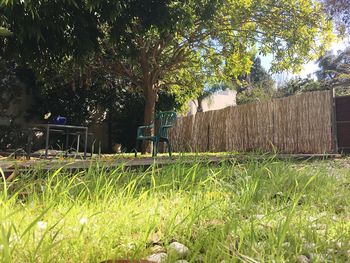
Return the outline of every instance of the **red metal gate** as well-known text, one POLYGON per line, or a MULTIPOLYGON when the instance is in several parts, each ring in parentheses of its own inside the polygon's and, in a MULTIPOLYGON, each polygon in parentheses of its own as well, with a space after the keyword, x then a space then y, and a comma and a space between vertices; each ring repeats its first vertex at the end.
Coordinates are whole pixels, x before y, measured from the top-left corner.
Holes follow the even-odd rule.
POLYGON ((336 112, 336 116, 337 134, 338 148, 340 152, 345 152, 349 153, 350 151, 350 96, 346 96, 342 97, 336 97, 335 100, 336 112))

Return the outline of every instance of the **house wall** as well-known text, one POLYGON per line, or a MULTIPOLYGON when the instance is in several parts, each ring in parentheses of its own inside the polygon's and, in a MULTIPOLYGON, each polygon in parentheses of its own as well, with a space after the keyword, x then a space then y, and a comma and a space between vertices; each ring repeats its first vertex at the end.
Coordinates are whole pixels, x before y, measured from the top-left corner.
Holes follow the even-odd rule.
MULTIPOLYGON (((213 110, 217 110, 225 108, 229 106, 235 106, 236 104, 236 91, 228 90, 224 91, 222 91, 215 94, 203 100, 202 104, 203 110, 204 112, 213 110)), ((191 101, 189 104, 190 109, 187 115, 191 115, 196 114, 198 102, 196 101, 191 101)))

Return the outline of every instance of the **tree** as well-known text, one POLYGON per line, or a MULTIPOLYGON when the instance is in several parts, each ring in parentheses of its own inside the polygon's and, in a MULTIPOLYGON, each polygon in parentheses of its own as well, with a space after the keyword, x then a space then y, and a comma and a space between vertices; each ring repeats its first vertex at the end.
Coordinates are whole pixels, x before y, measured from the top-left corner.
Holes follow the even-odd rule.
POLYGON ((341 36, 345 36, 349 34, 350 32, 350 1, 346 0, 322 0, 322 1, 324 5, 325 11, 331 19, 335 22, 337 31, 341 36))
POLYGON ((144 123, 149 123, 153 116, 157 94, 160 90, 165 89, 175 93, 180 89, 187 88, 189 92, 198 93, 205 83, 213 83, 248 73, 252 63, 249 56, 249 50, 255 46, 261 54, 274 53, 275 59, 273 66, 274 71, 292 68, 298 70, 302 64, 317 54, 321 47, 316 43, 316 37, 329 41, 331 25, 326 21, 318 4, 313 1, 306 1, 304 5, 291 1, 281 1, 277 4, 273 1, 268 0, 260 1, 179 1, 170 1, 158 2, 135 0, 124 3, 120 18, 107 21, 110 26, 109 37, 115 40, 112 50, 116 70, 122 76, 130 80, 135 86, 140 87, 145 99, 144 123), (316 47, 316 54, 311 50, 316 47))
POLYGON ((70 87, 74 90, 76 86, 87 88, 90 85, 88 75, 85 71, 90 70, 91 63, 91 59, 94 55, 93 51, 98 51, 98 37, 102 35, 99 29, 99 24, 96 14, 92 14, 87 8, 85 2, 81 1, 65 1, 54 0, 50 1, 4 1, 0 2, 0 26, 6 27, 13 33, 11 38, 0 38, 0 57, 9 60, 15 61, 16 63, 32 70, 34 74, 34 78, 37 82, 36 87, 40 89, 35 93, 38 94, 46 88, 48 94, 52 88, 58 88, 62 93, 62 87, 70 87))
POLYGON ((275 96, 276 97, 280 98, 302 93, 305 92, 315 91, 327 89, 327 87, 320 82, 316 80, 308 78, 295 77, 297 78, 293 78, 288 81, 281 87, 277 89, 275 96))
POLYGON ((0 119, 2 119, 0 126, 0 149, 17 149, 22 147, 26 142, 26 138, 25 134, 18 123, 19 123, 22 117, 26 117, 24 107, 14 107, 14 105, 18 105, 25 94, 30 93, 32 87, 30 81, 28 81, 28 74, 27 70, 19 65, 12 59, 5 59, 0 56, 0 119))
POLYGON ((349 93, 348 89, 350 85, 350 46, 344 50, 339 52, 335 55, 331 52, 328 52, 318 60, 318 65, 320 69, 316 73, 318 80, 325 86, 329 88, 332 87, 339 88, 341 89, 337 89, 338 93, 344 95, 348 95, 349 93))
POLYGON ((85 54, 100 47, 101 55, 110 61, 109 66, 123 79, 131 83, 132 88, 141 92, 145 100, 144 123, 148 124, 154 116, 157 93, 163 90, 172 94, 189 94, 194 98, 204 85, 226 81, 249 72, 251 66, 250 51, 256 49, 260 54, 274 53, 272 68, 276 71, 288 69, 299 70, 301 65, 320 54, 332 39, 331 25, 326 19, 318 2, 307 0, 302 2, 285 0, 278 1, 272 0, 251 1, 245 0, 202 0, 180 1, 170 0, 164 1, 142 0, 107 1, 103 0, 91 1, 61 1, 57 0, 47 1, 27 1, 22 2, 9 1, 3 8, 9 27, 14 34, 14 47, 21 51, 24 57, 29 55, 35 58, 32 63, 42 72, 43 65, 53 64, 65 59, 77 58, 81 61, 85 54))
POLYGON ((258 57, 256 57, 249 73, 239 77, 233 81, 237 90, 237 104, 243 104, 257 101, 261 101, 266 100, 272 98, 275 91, 274 86, 275 86, 275 82, 269 73, 265 70, 261 64, 261 59, 258 57))
MULTIPOLYGON (((91 13, 88 8, 90 6, 84 1, 61 1, 57 0, 45 1, 25 0, 27 1, 0 1, 0 16, 1 20, 0 25, 5 27, 13 33, 13 37, 6 40, 7 41, 3 44, 7 46, 6 52, 17 51, 23 61, 32 65, 37 71, 42 70, 43 66, 54 64, 67 57, 74 57, 80 59, 89 52, 98 49, 98 39, 101 35, 97 14, 91 13)), ((17 52, 12 53, 16 55, 17 52)))
POLYGON ((0 26, 0 36, 11 36, 12 34, 12 32, 5 28, 0 26))
POLYGON ((332 52, 328 52, 318 60, 318 65, 320 69, 316 74, 319 80, 327 83, 334 86, 350 86, 350 46, 344 50, 339 52, 335 56, 332 52))

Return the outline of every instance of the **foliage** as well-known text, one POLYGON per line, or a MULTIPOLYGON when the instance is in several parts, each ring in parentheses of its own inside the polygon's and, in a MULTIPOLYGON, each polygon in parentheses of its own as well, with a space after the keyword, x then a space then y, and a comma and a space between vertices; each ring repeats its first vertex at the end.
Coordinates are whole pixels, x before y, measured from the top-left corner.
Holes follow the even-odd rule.
MULTIPOLYGON (((58 75, 52 79, 48 79, 43 82, 38 82, 35 91, 35 105, 30 112, 32 116, 39 116, 42 118, 46 112, 51 112, 53 116, 59 115, 67 117, 69 124, 76 125, 106 124, 107 128, 107 132, 105 139, 110 147, 117 143, 122 144, 125 149, 129 151, 135 147, 136 129, 142 122, 144 102, 140 93, 131 92, 127 82, 123 82, 118 78, 110 73, 99 69, 95 70, 88 70, 86 69, 81 72, 89 71, 89 79, 92 80, 87 87, 85 83, 87 77, 83 74, 75 80, 69 79, 68 83, 65 78, 66 74, 58 75), (73 88, 71 83, 75 83, 73 88)), ((157 110, 168 110, 180 107, 173 98, 166 94, 160 94, 157 110)), ((53 76, 52 71, 48 76, 53 76)))
POLYGON ((10 1, 2 4, 2 13, 15 36, 6 42, 9 49, 15 48, 21 52, 21 58, 32 58, 26 60, 35 66, 39 75, 45 70, 47 65, 60 67, 60 62, 74 57, 80 60, 91 51, 99 48, 108 59, 115 72, 142 91, 146 104, 145 122, 149 121, 153 111, 157 91, 164 90, 172 94, 180 94, 180 99, 184 93, 194 97, 205 84, 216 83, 248 72, 252 63, 249 52, 256 49, 263 54, 274 53, 273 70, 293 69, 298 70, 302 64, 317 55, 331 39, 331 25, 324 17, 320 5, 314 1, 308 0, 302 2, 282 0, 277 3, 273 0, 253 1, 244 0, 240 1, 227 0, 219 1, 147 1, 141 0, 109 1, 27 1, 10 1))
POLYGON ((67 87, 62 81, 62 86, 58 85, 54 86, 50 89, 47 89, 39 85, 38 86, 35 92, 36 105, 33 108, 31 113, 34 115, 43 117, 46 112, 51 112, 53 117, 59 115, 68 117, 68 123, 72 125, 90 125, 92 122, 99 123, 103 122, 106 118, 106 114, 111 110, 117 113, 119 109, 123 107, 123 99, 128 95, 122 87, 118 86, 114 86, 109 89, 97 86, 93 86, 88 89, 84 87, 78 87, 73 90, 70 86, 67 87), (110 103, 112 99, 114 103, 110 103))
POLYGON ((1 150, 5 150, 12 149, 10 150, 17 149, 23 149, 24 151, 24 148, 27 142, 27 134, 22 128, 19 124, 10 123, 10 125, 0 125, 0 148, 1 150))
POLYGON ((13 59, 10 59, 0 56, 0 118, 1 122, 0 129, 0 150, 23 148, 26 143, 26 135, 21 124, 22 119, 24 118, 28 120, 28 115, 26 111, 23 107, 22 101, 26 95, 30 94, 33 87, 33 83, 31 77, 31 72, 26 68, 17 64, 13 59))
POLYGON ((0 26, 0 36, 11 36, 12 34, 12 32, 5 28, 0 26))
POLYGON ((324 90, 332 88, 336 88, 336 93, 338 96, 345 95, 349 95, 350 93, 349 87, 350 83, 350 49, 346 47, 346 49, 342 51, 338 51, 336 55, 331 51, 328 52, 323 56, 318 59, 318 64, 319 70, 315 72, 318 80, 308 78, 304 78, 297 77, 290 80, 281 87, 277 91, 275 96, 279 97, 283 97, 293 95, 298 93, 311 91, 324 90))
POLYGON ((239 77, 235 80, 235 84, 237 91, 237 104, 242 104, 271 99, 273 97, 275 90, 275 83, 271 75, 262 67, 260 58, 256 57, 253 64, 249 74, 244 75, 239 77))
MULTIPOLYGON (((268 156, 264 162, 248 158, 242 163, 212 165, 198 163, 188 164, 190 156, 184 156, 182 162, 163 167, 153 166, 145 171, 124 171, 122 165, 112 169, 103 166, 103 162, 93 163, 84 173, 62 168, 45 172, 39 169, 42 163, 27 172, 19 172, 20 179, 7 183, 0 181, 0 223, 2 234, 0 238, 0 262, 101 262, 106 260, 146 258, 151 253, 154 242, 166 247, 174 239, 190 248, 186 260, 208 262, 234 261, 265 262, 294 262, 299 255, 312 256, 314 261, 345 262, 347 257, 349 235, 348 216, 350 195, 348 187, 350 177, 347 159, 309 162, 282 162, 268 156)), ((176 262, 169 254, 169 262, 176 262)))
POLYGON ((13 31, 13 38, 0 38, 0 44, 21 63, 27 63, 35 72, 36 78, 49 90, 53 87, 52 82, 63 80, 64 86, 78 87, 93 88, 93 72, 98 66, 107 78, 111 73, 114 80, 117 75, 119 83, 126 83, 129 92, 139 92, 144 97, 144 123, 148 124, 154 115, 157 93, 166 93, 175 98, 176 104, 185 105, 188 100, 197 96, 205 85, 210 86, 216 83, 225 83, 241 75, 248 74, 252 65, 251 54, 257 52, 264 55, 271 53, 275 55, 271 68, 275 71, 290 69, 296 71, 300 70, 301 65, 323 52, 332 39, 332 26, 322 11, 322 6, 313 0, 296 1, 282 0, 277 2, 273 0, 252 1, 248 0, 196 0, 184 1, 170 0, 166 1, 138 0, 108 1, 104 0, 88 1, 71 0, 67 1, 54 0, 50 1, 17 1, 1 1, 0 8, 1 25, 13 31))
POLYGON ((320 68, 320 70, 316 72, 319 81, 321 81, 325 85, 329 87, 334 87, 339 89, 343 95, 350 92, 345 90, 350 86, 350 46, 344 50, 339 52, 335 55, 331 52, 329 52, 318 60, 318 64, 320 68))
MULTIPOLYGON (((120 18, 116 19, 111 23, 110 36, 116 43, 113 50, 115 55, 114 61, 121 75, 129 79, 137 86, 141 87, 146 101, 146 108, 151 111, 154 103, 154 93, 164 89, 176 94, 184 89, 193 96, 205 86, 224 81, 248 72, 251 66, 250 51, 256 48, 263 54, 270 53, 276 54, 272 69, 279 70, 292 68, 296 70, 316 53, 310 52, 311 47, 318 46, 315 40, 315 36, 321 36, 321 42, 330 40, 329 30, 331 26, 324 20, 319 6, 312 1, 308 1, 303 5, 288 1, 280 1, 278 5, 271 1, 190 1, 185 3, 174 1, 146 5, 144 1, 132 1, 126 4, 120 18)), ((150 113, 146 110, 145 121, 150 113)))
POLYGON ((331 19, 335 22, 338 33, 343 37, 347 37, 350 32, 350 2, 347 0, 322 0, 321 2, 324 4, 325 10, 330 18, 331 19))
POLYGON ((285 97, 305 92, 316 91, 321 90, 328 89, 328 87, 320 82, 316 80, 309 78, 294 77, 282 85, 284 86, 278 88, 275 95, 277 97, 285 97))
POLYGON ((15 62, 6 60, 0 57, 0 74, 1 78, 0 85, 0 117, 6 117, 12 120, 18 116, 9 115, 9 109, 11 104, 17 102, 23 91, 23 89, 16 73, 17 66, 15 62))
POLYGON ((101 34, 98 28, 99 23, 96 15, 88 10, 85 1, 62 1, 58 0, 46 1, 35 1, 30 0, 20 1, 0 1, 0 17, 7 28, 13 33, 13 37, 2 40, 7 47, 8 54, 11 50, 14 57, 19 53, 20 58, 34 67, 38 74, 48 65, 53 65, 65 59, 72 57, 80 59, 89 52, 98 48, 98 43, 97 39, 101 34))

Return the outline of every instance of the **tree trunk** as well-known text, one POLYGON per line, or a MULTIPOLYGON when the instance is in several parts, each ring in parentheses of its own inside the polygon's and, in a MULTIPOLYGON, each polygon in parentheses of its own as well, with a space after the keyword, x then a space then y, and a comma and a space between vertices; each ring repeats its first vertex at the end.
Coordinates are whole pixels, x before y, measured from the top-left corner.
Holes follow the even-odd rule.
MULTIPOLYGON (((148 85, 150 86, 144 87, 144 91, 148 91, 144 93, 145 102, 144 117, 144 125, 150 125, 154 119, 155 111, 156 95, 156 91, 154 90, 152 85, 148 85)), ((149 141, 145 141, 142 146, 142 150, 141 151, 143 155, 147 152, 151 152, 152 150, 152 146, 150 142, 149 141)), ((145 130, 146 134, 147 135, 151 135, 153 131, 153 129, 151 130, 145 130)))
POLYGON ((203 105, 202 107, 203 98, 199 97, 198 96, 197 101, 198 101, 197 112, 203 112, 203 105))

